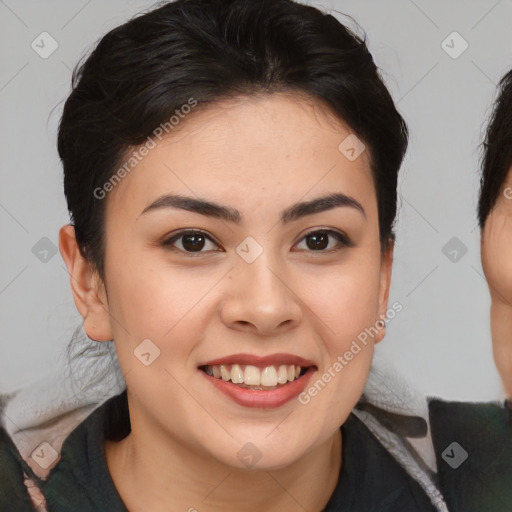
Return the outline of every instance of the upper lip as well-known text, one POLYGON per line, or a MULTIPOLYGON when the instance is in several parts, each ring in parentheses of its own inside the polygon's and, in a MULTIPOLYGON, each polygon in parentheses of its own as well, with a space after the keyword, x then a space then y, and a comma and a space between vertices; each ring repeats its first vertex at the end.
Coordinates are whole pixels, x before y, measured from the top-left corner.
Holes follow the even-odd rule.
POLYGON ((308 367, 315 366, 315 363, 311 361, 295 355, 283 353, 277 353, 264 356, 259 356, 248 354, 235 354, 212 360, 202 363, 200 366, 230 365, 234 364, 251 365, 259 367, 265 367, 273 365, 295 365, 303 367, 308 367))

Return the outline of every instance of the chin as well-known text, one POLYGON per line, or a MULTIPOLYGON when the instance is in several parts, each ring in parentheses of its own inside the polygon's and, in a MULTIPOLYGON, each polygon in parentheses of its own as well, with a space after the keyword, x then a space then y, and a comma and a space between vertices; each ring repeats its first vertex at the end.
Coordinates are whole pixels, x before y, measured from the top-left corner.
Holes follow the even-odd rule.
POLYGON ((210 452, 213 457, 223 464, 238 469, 253 471, 261 470, 268 471, 279 470, 290 466, 297 462, 316 446, 322 443, 322 440, 318 441, 318 436, 313 437, 311 431, 299 432, 295 429, 291 431, 287 428, 281 429, 266 424, 265 428, 259 429, 260 435, 255 434, 254 427, 250 435, 233 432, 233 437, 224 449, 218 450, 222 442, 216 443, 210 447, 210 452))

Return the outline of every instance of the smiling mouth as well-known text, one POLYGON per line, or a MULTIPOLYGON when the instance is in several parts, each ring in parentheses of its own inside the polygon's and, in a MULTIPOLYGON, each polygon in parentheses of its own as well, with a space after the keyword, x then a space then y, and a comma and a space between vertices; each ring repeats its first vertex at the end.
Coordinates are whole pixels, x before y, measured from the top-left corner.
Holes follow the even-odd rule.
POLYGON ((263 367, 259 367, 251 365, 236 364, 230 365, 203 365, 198 368, 211 377, 231 383, 245 389, 265 391, 275 390, 299 379, 307 372, 310 367, 304 367, 297 365, 270 365, 263 367))

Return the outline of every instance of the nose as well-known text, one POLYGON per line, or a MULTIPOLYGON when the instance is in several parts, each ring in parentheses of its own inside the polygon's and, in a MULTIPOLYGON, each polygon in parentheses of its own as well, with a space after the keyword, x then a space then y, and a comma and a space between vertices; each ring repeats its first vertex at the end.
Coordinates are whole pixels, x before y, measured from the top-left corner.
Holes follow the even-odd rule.
POLYGON ((241 258, 237 263, 228 277, 229 287, 221 309, 222 322, 230 328, 265 336, 280 334, 297 326, 301 320, 302 312, 302 304, 299 287, 290 280, 282 265, 278 265, 276 259, 269 256, 270 251, 264 251, 253 263, 247 263, 241 258))

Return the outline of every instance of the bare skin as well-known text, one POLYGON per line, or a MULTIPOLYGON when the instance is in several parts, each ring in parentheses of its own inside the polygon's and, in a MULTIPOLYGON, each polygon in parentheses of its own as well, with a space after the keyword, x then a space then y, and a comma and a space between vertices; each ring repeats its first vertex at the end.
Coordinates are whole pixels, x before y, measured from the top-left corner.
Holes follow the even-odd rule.
POLYGON ((502 380, 507 399, 512 399, 512 170, 509 170, 508 176, 503 184, 496 203, 486 221, 481 240, 481 248, 482 264, 489 287, 491 298, 491 327, 494 359, 502 380))
POLYGON ((367 150, 351 162, 337 147, 353 131, 318 103, 283 94, 237 99, 188 116, 178 130, 157 146, 107 195, 105 283, 79 254, 72 225, 61 228, 60 249, 70 273, 74 299, 89 337, 100 342, 113 339, 127 386, 132 431, 122 442, 105 444, 108 467, 119 493, 130 512, 179 510, 192 512, 319 511, 326 505, 336 485, 341 467, 341 427, 360 397, 370 370, 374 345, 386 335, 383 328, 308 404, 302 404, 295 398, 274 408, 243 407, 214 387, 198 367, 207 361, 241 353, 262 356, 287 353, 313 361, 316 368, 311 384, 328 371, 362 331, 386 315, 391 274, 392 247, 381 253, 376 194, 367 150), (238 209, 243 219, 239 224, 189 211, 163 207, 142 211, 164 194, 181 194, 238 209), (308 201, 334 193, 345 194, 361 205, 338 206, 281 223, 279 213, 297 202, 308 201), (198 253, 191 250, 184 237, 162 244, 184 228, 204 231, 207 240, 198 253), (161 354, 147 367, 133 353, 145 338, 159 348, 161 354), (314 249, 306 236, 323 228, 343 234, 343 243, 330 234, 324 249, 314 249), (235 250, 250 235, 263 251, 249 264, 235 250), (236 454, 250 441, 262 456, 249 469, 236 454))

